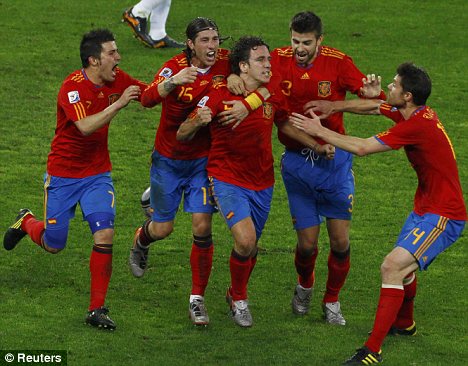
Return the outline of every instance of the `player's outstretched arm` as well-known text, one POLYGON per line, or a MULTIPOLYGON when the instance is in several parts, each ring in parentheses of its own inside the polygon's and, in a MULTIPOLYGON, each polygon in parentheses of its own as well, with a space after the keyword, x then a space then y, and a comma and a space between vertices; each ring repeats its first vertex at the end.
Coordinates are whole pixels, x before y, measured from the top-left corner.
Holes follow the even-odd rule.
POLYGON ((320 119, 324 119, 334 113, 343 112, 347 112, 366 115, 380 115, 380 110, 379 108, 383 101, 375 99, 351 99, 353 100, 335 101, 334 102, 321 100, 311 101, 305 104, 304 109, 305 113, 311 115, 316 115, 316 113, 322 113, 317 117, 320 119))
POLYGON ((132 85, 127 88, 123 93, 118 100, 100 112, 86 117, 77 121, 76 120, 76 125, 82 134, 86 136, 91 134, 111 121, 114 116, 123 108, 124 108, 133 100, 138 100, 141 93, 140 86, 132 85))
POLYGON ((389 146, 382 144, 373 136, 365 139, 361 138, 337 133, 322 126, 318 117, 312 111, 312 119, 294 112, 290 117, 290 121, 294 127, 308 134, 321 139, 337 147, 359 156, 363 156, 374 153, 388 151, 392 149, 389 146))

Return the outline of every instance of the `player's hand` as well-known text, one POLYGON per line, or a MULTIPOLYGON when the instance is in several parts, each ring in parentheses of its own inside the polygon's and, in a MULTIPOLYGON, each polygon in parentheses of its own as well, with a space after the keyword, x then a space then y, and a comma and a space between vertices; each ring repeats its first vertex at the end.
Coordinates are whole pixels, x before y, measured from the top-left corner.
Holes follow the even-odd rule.
POLYGON ((296 128, 312 136, 316 136, 316 135, 322 126, 319 117, 315 113, 310 111, 312 118, 307 117, 303 115, 296 113, 292 113, 289 119, 290 123, 296 128))
POLYGON ((234 74, 230 74, 227 78, 227 86, 228 90, 233 94, 246 96, 250 93, 245 89, 245 86, 243 80, 238 75, 234 74))
POLYGON ((307 102, 304 106, 304 112, 307 114, 312 115, 313 112, 314 116, 316 112, 320 113, 321 114, 317 117, 320 119, 324 119, 328 118, 332 113, 333 115, 333 102, 325 100, 314 100, 307 102))
POLYGON ((331 160, 334 159, 335 153, 335 148, 333 145, 327 144, 323 144, 325 145, 318 145, 316 149, 315 148, 315 152, 321 156, 325 157, 327 160, 331 160))
POLYGON ((363 85, 360 89, 360 95, 366 98, 377 98, 380 94, 382 89, 381 88, 381 76, 377 76, 374 74, 368 74, 366 78, 362 78, 363 85))
POLYGON ((198 126, 203 126, 201 127, 208 125, 211 121, 212 120, 211 113, 211 109, 208 107, 203 107, 198 109, 197 110, 197 118, 196 116, 198 126))
POLYGON ((231 124, 233 124, 232 129, 234 129, 248 116, 249 112, 242 102, 238 100, 233 101, 223 101, 223 104, 232 106, 232 107, 222 112, 217 115, 219 122, 224 126, 231 124))
POLYGON ((196 79, 198 74, 198 70, 196 66, 191 66, 183 69, 173 76, 173 80, 175 85, 182 85, 189 84, 195 82, 196 79))
POLYGON ((127 87, 123 93, 120 97, 115 103, 119 103, 120 108, 124 108, 125 107, 133 100, 137 100, 141 94, 141 90, 139 86, 135 85, 130 85, 132 86, 127 87))

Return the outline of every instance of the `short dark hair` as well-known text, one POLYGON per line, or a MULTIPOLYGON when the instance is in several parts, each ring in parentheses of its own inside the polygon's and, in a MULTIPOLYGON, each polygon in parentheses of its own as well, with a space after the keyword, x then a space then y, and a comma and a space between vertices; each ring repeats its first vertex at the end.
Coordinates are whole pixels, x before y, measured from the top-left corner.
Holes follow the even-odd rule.
MULTIPOLYGON (((194 42, 198 34, 199 33, 205 30, 215 30, 219 34, 218 26, 214 21, 208 18, 202 17, 197 17, 190 22, 187 26, 186 31, 186 37, 194 42)), ((193 58, 192 57, 192 50, 187 46, 184 51, 189 59, 193 58)))
POLYGON ((300 12, 293 16, 290 23, 290 31, 294 31, 301 34, 308 33, 315 33, 318 39, 323 33, 322 24, 321 18, 312 12, 310 11, 303 11, 305 12, 300 12))
POLYGON ((259 37, 253 36, 244 36, 239 39, 234 45, 231 50, 229 58, 232 72, 235 74, 240 75, 240 71, 239 62, 248 62, 250 55, 250 51, 256 49, 261 46, 266 46, 269 50, 269 46, 259 37))
POLYGON ((94 29, 84 35, 81 41, 80 48, 80 56, 83 68, 89 67, 89 57, 93 56, 98 59, 100 59, 102 48, 102 44, 111 41, 115 41, 115 36, 110 30, 106 29, 94 29))
POLYGON ((398 66, 397 71, 398 77, 399 75, 401 79, 401 83, 403 91, 412 93, 413 99, 414 104, 418 105, 424 105, 429 97, 431 93, 431 89, 432 85, 431 80, 427 72, 422 68, 417 66, 411 62, 405 62, 398 66))

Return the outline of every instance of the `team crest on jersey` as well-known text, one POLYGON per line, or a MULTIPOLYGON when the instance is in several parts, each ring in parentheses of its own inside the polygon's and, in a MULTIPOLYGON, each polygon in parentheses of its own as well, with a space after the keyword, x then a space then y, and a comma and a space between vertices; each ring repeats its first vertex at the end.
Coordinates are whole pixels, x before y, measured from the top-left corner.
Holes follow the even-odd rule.
POLYGON ((173 73, 173 72, 170 68, 166 67, 164 68, 163 68, 159 74, 159 76, 161 76, 165 78, 169 78, 173 73))
POLYGON ((72 92, 68 92, 68 95, 69 103, 72 104, 79 102, 80 100, 79 92, 77 91, 70 91, 72 92))
POLYGON ((205 96, 198 102, 197 107, 204 107, 209 99, 209 96, 205 96))
POLYGON ((109 96, 109 105, 113 104, 115 102, 120 98, 120 94, 115 93, 110 95, 109 96))
POLYGON ((319 81, 318 84, 318 95, 321 97, 327 97, 331 95, 331 82, 329 81, 319 81))
POLYGON ((263 105, 263 117, 266 119, 271 119, 273 116, 273 106, 271 103, 265 102, 263 105))

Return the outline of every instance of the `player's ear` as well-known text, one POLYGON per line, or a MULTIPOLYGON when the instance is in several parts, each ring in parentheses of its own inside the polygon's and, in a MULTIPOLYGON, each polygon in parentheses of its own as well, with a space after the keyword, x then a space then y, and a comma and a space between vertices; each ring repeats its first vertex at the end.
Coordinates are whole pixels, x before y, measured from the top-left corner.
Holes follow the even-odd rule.
POLYGON ((193 41, 191 39, 187 39, 186 43, 190 50, 193 51, 194 51, 195 46, 194 45, 193 41))
POLYGON ((413 96, 411 92, 404 92, 403 96, 405 101, 408 102, 413 102, 413 96))
POLYGON ((242 61, 240 62, 239 63, 239 68, 242 73, 247 73, 249 65, 247 61, 242 61))
POLYGON ((320 46, 323 40, 323 35, 320 35, 317 40, 317 46, 320 46))
POLYGON ((98 66, 100 61, 100 60, 94 56, 90 56, 88 59, 89 63, 89 65, 94 66, 98 66))

